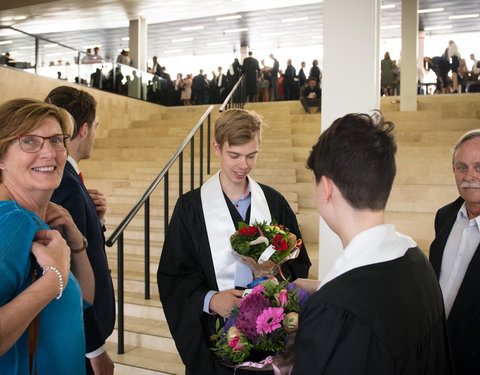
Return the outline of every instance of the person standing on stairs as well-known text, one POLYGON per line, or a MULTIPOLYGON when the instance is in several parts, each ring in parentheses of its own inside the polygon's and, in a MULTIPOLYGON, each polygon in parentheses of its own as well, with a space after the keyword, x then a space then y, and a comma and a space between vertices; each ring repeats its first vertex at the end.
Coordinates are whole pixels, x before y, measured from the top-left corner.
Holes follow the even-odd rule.
POLYGON ((48 95, 45 101, 67 110, 72 115, 74 122, 74 130, 70 141, 69 154, 60 186, 54 191, 51 200, 67 209, 86 240, 84 246, 93 269, 95 280, 95 297, 93 305, 84 311, 85 336, 86 340, 86 360, 87 374, 113 374, 114 365, 106 350, 105 341, 113 331, 115 322, 115 309, 114 290, 105 250, 104 223, 104 217, 106 210, 106 201, 104 195, 96 189, 87 189, 78 168, 79 162, 90 157, 94 142, 98 123, 96 116, 96 100, 85 91, 66 86, 61 86, 52 90, 48 95))
POLYGON ((456 184, 460 197, 437 211, 435 219, 435 238, 430 247, 430 259, 442 289, 447 319, 448 331, 451 343, 456 373, 464 375, 480 374, 480 129, 475 129, 463 135, 459 140, 453 150, 452 163, 456 184))
MULTIPOLYGON (((256 113, 236 108, 223 112, 216 121, 213 149, 220 161, 220 170, 201 187, 183 195, 177 202, 168 228, 158 269, 157 278, 160 297, 171 333, 185 366, 187 374, 233 374, 233 369, 223 366, 210 349, 210 335, 214 332, 217 319, 223 320, 242 296, 243 291, 235 288, 244 288, 254 279, 251 270, 233 258, 229 237, 237 230, 240 222, 249 223, 276 220, 287 227, 301 239, 301 235, 296 217, 285 198, 277 190, 254 181, 249 175, 255 165, 259 147, 263 122, 262 118, 256 113)), ((291 280, 308 277, 308 272, 311 264, 306 249, 302 246, 300 257, 282 266, 282 274, 291 280)))

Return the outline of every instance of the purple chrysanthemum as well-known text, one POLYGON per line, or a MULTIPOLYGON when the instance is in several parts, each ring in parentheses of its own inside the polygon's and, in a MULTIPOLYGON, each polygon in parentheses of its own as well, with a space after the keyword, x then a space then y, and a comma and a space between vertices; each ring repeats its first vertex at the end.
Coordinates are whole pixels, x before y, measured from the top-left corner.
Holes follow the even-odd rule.
POLYGON ((257 318, 269 305, 269 300, 262 294, 250 294, 241 301, 240 311, 237 317, 236 324, 237 328, 239 329, 250 339, 256 335, 256 322, 257 318))
POLYGON ((309 294, 307 290, 300 288, 297 287, 296 284, 292 283, 287 283, 286 288, 289 292, 295 289, 297 289, 297 292, 298 304, 301 308, 303 305, 309 297, 309 294))
POLYGON ((256 324, 256 330, 258 334, 267 333, 272 332, 281 327, 281 324, 285 316, 283 308, 279 307, 270 307, 265 310, 257 317, 256 324))

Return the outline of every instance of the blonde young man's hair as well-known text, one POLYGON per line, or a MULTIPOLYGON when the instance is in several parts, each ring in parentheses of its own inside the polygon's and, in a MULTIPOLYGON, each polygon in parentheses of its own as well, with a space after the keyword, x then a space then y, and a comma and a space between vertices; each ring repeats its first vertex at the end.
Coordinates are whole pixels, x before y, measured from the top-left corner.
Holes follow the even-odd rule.
POLYGON ((215 140, 221 148, 226 141, 230 145, 243 145, 253 140, 257 137, 260 144, 261 140, 263 119, 260 115, 253 111, 248 111, 243 109, 235 108, 223 112, 217 119, 215 123, 215 140))
MULTIPOLYGON (((28 134, 37 129, 46 118, 51 117, 57 120, 61 128, 63 134, 71 135, 73 130, 73 124, 71 116, 68 112, 51 104, 48 104, 38 100, 23 98, 21 99, 14 99, 6 102, 0 105, 0 160, 2 160, 10 143, 15 140, 18 136, 28 134)), ((2 182, 1 169, 0 171, 0 182, 2 182)), ((67 142, 67 153, 68 151, 68 140, 67 142)))

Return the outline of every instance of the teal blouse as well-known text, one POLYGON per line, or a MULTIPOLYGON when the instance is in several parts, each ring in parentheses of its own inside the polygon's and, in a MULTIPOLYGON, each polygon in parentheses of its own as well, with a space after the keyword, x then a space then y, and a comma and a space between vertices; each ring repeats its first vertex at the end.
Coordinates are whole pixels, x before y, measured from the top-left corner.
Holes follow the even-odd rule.
MULTIPOLYGON (((76 375, 85 374, 85 346, 81 289, 75 277, 70 272, 67 286, 59 300, 54 299, 41 311, 40 316, 36 367, 38 375, 47 374, 69 374, 76 375)), ((0 201, 0 306, 7 304, 31 284, 31 277, 32 263, 35 259, 31 253, 31 245, 37 231, 41 230, 50 229, 36 214, 23 208, 13 201, 0 201)), ((28 374, 29 363, 28 358, 27 334, 26 330, 15 344, 0 358, 0 374, 28 374)))

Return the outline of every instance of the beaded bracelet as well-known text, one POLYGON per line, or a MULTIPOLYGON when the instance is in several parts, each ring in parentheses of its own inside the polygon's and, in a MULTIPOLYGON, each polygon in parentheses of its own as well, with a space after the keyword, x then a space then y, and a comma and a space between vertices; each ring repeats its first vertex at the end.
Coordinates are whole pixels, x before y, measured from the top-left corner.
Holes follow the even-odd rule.
POLYGON ((51 270, 55 272, 57 275, 59 279, 59 292, 56 297, 57 300, 61 298, 64 290, 63 278, 60 272, 56 267, 52 266, 47 266, 49 267, 44 268, 42 273, 42 277, 44 275, 47 270, 51 270))

